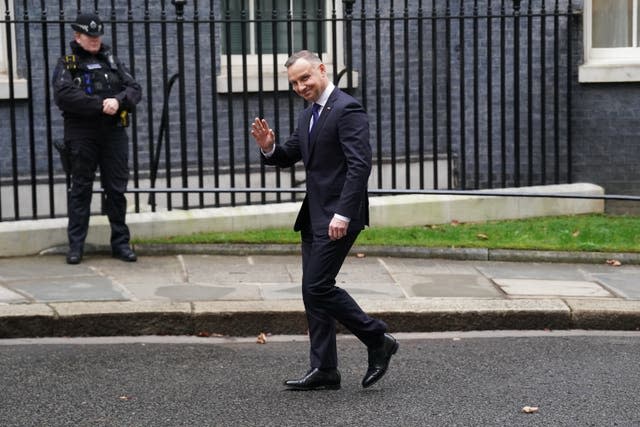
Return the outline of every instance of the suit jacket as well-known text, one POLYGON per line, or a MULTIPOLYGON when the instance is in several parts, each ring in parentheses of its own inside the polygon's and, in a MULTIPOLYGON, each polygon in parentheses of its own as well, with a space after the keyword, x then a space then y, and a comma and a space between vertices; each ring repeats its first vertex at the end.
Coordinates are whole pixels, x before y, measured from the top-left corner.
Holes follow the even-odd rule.
POLYGON ((329 97, 310 136, 308 132, 311 116, 311 105, 299 114, 297 130, 281 145, 277 145, 272 155, 265 159, 265 163, 282 167, 289 167, 302 159, 306 172, 306 195, 294 226, 294 230, 310 229, 315 233, 326 233, 331 220, 336 213, 350 218, 349 231, 360 230, 369 223, 367 184, 371 169, 371 148, 369 142, 369 128, 367 115, 360 103, 352 97, 336 87, 329 97))

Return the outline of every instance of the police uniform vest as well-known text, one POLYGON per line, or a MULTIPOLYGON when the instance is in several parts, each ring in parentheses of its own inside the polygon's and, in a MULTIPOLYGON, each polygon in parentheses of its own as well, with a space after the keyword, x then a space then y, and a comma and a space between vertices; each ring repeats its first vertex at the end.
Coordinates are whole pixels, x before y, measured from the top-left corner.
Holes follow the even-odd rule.
POLYGON ((111 97, 120 92, 122 84, 118 71, 118 67, 112 54, 108 53, 105 57, 82 57, 75 55, 67 55, 64 59, 65 66, 72 74, 74 84, 78 87, 82 88, 87 95, 97 95, 103 98, 111 97))
MULTIPOLYGON (((119 73, 119 69, 114 57, 110 50, 105 50, 94 56, 71 54, 63 57, 63 62, 64 66, 71 74, 73 83, 76 87, 81 88, 86 94, 98 96, 103 99, 112 97, 121 92, 123 88, 123 82, 119 73)), ((122 109, 116 117, 103 119, 123 127, 129 127, 129 113, 126 109, 122 109)))

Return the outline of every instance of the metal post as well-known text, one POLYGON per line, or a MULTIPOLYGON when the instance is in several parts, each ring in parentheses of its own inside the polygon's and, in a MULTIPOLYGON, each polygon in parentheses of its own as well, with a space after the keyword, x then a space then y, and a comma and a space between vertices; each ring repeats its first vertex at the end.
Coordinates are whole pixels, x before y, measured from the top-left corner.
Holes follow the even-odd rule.
POLYGON ((347 81, 347 85, 348 89, 353 89, 352 56, 352 36, 353 6, 356 0, 343 0, 345 18, 346 44, 346 59, 347 81))
POLYGON ((572 146, 572 89, 573 78, 572 61, 572 33, 573 29, 572 24, 573 14, 572 1, 569 0, 567 8, 567 63, 566 67, 567 71, 567 96, 566 100, 567 104, 567 118, 566 116, 567 129, 567 183, 573 183, 572 155, 572 146))
POLYGON ((513 72, 514 98, 513 96, 514 116, 514 186, 520 187, 520 80, 519 76, 520 72, 520 10, 521 4, 520 0, 514 0, 513 4, 514 30, 513 44, 514 49, 513 72))
MULTIPOLYGON (((14 212, 14 220, 20 220, 18 185, 18 163, 17 158, 18 154, 17 141, 16 112, 14 82, 14 71, 15 65, 13 61, 13 46, 11 27, 12 22, 11 15, 11 11, 9 7, 8 1, 5 0, 5 9, 4 26, 6 41, 8 64, 7 70, 9 87, 9 102, 10 124, 11 155, 13 194, 14 212)), ((0 220, 2 214, 0 209, 0 220)))
MULTIPOLYGON (((187 141, 186 128, 186 102, 185 79, 180 77, 178 84, 179 86, 180 112, 180 129, 181 163, 182 185, 183 189, 188 187, 188 173, 187 152, 186 139, 187 141)), ((177 27, 178 55, 179 76, 184 76, 184 24, 184 7, 187 1, 185 0, 171 0, 176 9, 177 27)), ((188 210, 188 193, 182 192, 182 200, 183 208, 188 210)))
POLYGON ((458 39, 459 59, 459 132, 460 141, 459 143, 460 169, 460 184, 461 189, 467 189, 467 166, 466 153, 467 149, 466 144, 466 101, 465 45, 465 15, 464 2, 460 2, 459 9, 459 15, 458 19, 459 25, 458 39))

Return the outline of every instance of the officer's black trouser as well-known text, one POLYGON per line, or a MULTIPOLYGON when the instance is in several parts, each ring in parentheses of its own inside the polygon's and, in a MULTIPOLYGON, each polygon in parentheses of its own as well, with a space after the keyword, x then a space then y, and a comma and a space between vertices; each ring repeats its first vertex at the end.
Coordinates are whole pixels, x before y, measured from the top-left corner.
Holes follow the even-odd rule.
POLYGON ((70 249, 82 251, 88 230, 93 183, 97 167, 99 166, 101 182, 105 197, 105 210, 111 226, 111 248, 115 250, 129 245, 130 235, 129 230, 125 222, 126 208, 127 203, 124 194, 126 190, 129 172, 128 165, 128 138, 124 128, 113 126, 98 126, 90 131, 84 129, 74 133, 71 129, 65 133, 66 142, 70 149, 71 159, 71 186, 68 202, 68 237, 70 249))

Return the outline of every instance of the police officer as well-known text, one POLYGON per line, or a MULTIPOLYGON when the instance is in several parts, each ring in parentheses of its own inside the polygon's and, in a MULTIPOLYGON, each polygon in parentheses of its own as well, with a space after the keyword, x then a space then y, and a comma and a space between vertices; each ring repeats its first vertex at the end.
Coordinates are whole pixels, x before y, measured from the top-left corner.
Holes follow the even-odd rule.
POLYGON ((71 26, 74 31, 74 40, 70 42, 71 54, 60 58, 53 75, 54 100, 62 112, 64 120, 64 137, 70 161, 71 187, 68 202, 68 235, 69 247, 66 260, 70 264, 78 264, 82 260, 85 239, 88 231, 93 182, 99 165, 101 182, 105 197, 105 208, 111 227, 111 245, 113 257, 129 262, 134 262, 138 259, 130 246, 130 232, 125 222, 126 206, 125 194, 129 174, 128 163, 128 139, 125 129, 128 125, 129 113, 141 99, 141 88, 118 59, 114 57, 109 47, 102 43, 101 37, 104 33, 102 20, 96 14, 80 14, 71 26))

